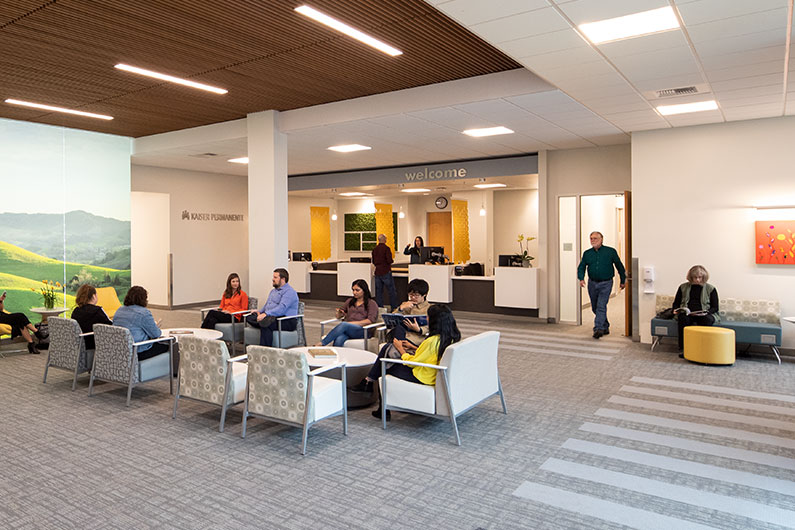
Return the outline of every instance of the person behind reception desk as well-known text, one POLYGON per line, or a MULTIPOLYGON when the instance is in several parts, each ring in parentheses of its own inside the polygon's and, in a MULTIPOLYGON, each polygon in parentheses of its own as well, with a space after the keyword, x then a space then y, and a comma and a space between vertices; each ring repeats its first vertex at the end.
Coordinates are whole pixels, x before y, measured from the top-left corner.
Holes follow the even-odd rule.
MULTIPOLYGON (((145 288, 138 286, 132 286, 124 298, 124 305, 118 309, 114 315, 113 325, 127 328, 131 333, 133 342, 139 342, 161 337, 160 321, 156 322, 150 310, 146 309, 148 302, 148 294, 145 288)), ((169 351, 169 342, 156 342, 139 346, 138 351, 138 360, 148 359, 169 351)))
POLYGON ((413 246, 407 244, 403 252, 405 256, 406 255, 410 255, 410 264, 422 264, 421 255, 420 249, 424 246, 424 242, 422 236, 416 236, 414 242, 413 246))
MULTIPOLYGON (((218 310, 213 310, 209 311, 201 325, 201 328, 208 329, 215 329, 215 325, 219 323, 231 323, 230 313, 248 310, 248 296, 241 288, 239 275, 236 273, 231 273, 227 278, 225 291, 222 294, 222 298, 218 310)), ((242 320, 242 315, 235 315, 235 318, 238 322, 242 320)))
POLYGON ((372 251, 372 263, 374 267, 375 297, 378 307, 383 307, 383 292, 386 288, 389 292, 391 308, 395 309, 398 305, 398 299, 391 268, 393 258, 391 250, 386 244, 386 236, 383 234, 378 234, 378 244, 372 251))
POLYGON ((34 354, 41 354, 34 341, 32 334, 41 340, 47 337, 31 323, 25 314, 21 313, 4 313, 4 303, 7 293, 3 292, 0 296, 0 324, 8 324, 12 329, 11 334, 12 338, 16 337, 21 335, 28 343, 28 352, 34 354))
MULTIPOLYGON (((297 293, 289 283, 289 272, 283 268, 278 268, 273 271, 272 282, 273 289, 269 294, 267 301, 260 311, 249 314, 246 318, 246 322, 253 327, 260 329, 260 345, 270 347, 273 343, 273 333, 278 327, 277 317, 298 315, 299 301, 297 293)), ((297 327, 297 319, 287 319, 282 322, 281 330, 286 331, 294 331, 297 327)))
POLYGON ((364 331, 363 326, 375 323, 378 319, 378 307, 375 301, 371 298, 371 294, 366 281, 362 279, 357 279, 352 284, 352 291, 353 297, 348 299, 343 306, 336 309, 336 317, 344 320, 330 331, 316 346, 324 346, 333 342, 334 346, 342 347, 347 340, 364 338, 364 331))
MULTIPOLYGON (((97 306, 98 297, 96 288, 88 284, 81 285, 76 294, 76 303, 77 307, 72 312, 71 318, 77 321, 83 333, 93 333, 93 324, 99 324, 112 325, 111 321, 101 306, 97 306)), ((85 349, 90 350, 95 349, 95 343, 93 335, 85 337, 85 349)))

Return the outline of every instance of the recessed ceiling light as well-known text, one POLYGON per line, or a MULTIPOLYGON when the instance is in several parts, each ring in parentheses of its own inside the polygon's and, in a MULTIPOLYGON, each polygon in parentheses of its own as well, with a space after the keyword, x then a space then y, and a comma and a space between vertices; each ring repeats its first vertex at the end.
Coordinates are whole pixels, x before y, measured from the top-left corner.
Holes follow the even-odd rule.
POLYGON ((716 110, 718 107, 715 100, 705 101, 692 103, 672 105, 665 105, 657 106, 656 108, 659 113, 663 115, 671 115, 695 112, 711 110, 716 110))
POLYGON ((343 152, 345 153, 372 149, 371 147, 358 144, 348 144, 346 145, 340 145, 328 147, 327 150, 330 150, 338 152, 343 152))
POLYGON ((502 126, 497 126, 499 127, 480 128, 464 130, 463 133, 470 136, 475 137, 481 137, 498 135, 507 134, 511 134, 515 131, 502 126))
POLYGON ((400 190, 402 191, 400 192, 411 193, 419 193, 428 192, 432 191, 430 189, 422 188, 405 188, 400 190))
POLYGON ((578 29, 594 44, 598 44, 625 39, 676 29, 680 27, 679 22, 672 8, 669 6, 625 16, 579 25, 578 29))
POLYGON ((59 107, 36 103, 13 99, 6 99, 5 102, 9 104, 23 106, 45 110, 71 114, 105 120, 112 120, 115 119, 111 116, 92 113, 70 109, 59 107))
POLYGON ((212 92, 218 94, 225 94, 229 91, 225 89, 212 86, 169 75, 156 72, 120 63, 115 65, 114 67, 121 70, 146 76, 190 87, 212 92))
POLYGON ((368 194, 361 192, 345 192, 339 194, 340 196, 353 197, 360 196, 364 196, 368 194))
POLYGON ((249 162, 249 158, 247 157, 242 157, 238 158, 228 159, 228 162, 242 164, 248 164, 249 162))
POLYGON ((306 5, 301 5, 294 10, 335 30, 351 37, 367 45, 377 49, 391 56, 398 56, 403 52, 340 21, 306 5))
POLYGON ((484 189, 491 188, 499 188, 506 187, 506 185, 501 183, 492 183, 488 184, 477 184, 473 186, 476 188, 484 189))

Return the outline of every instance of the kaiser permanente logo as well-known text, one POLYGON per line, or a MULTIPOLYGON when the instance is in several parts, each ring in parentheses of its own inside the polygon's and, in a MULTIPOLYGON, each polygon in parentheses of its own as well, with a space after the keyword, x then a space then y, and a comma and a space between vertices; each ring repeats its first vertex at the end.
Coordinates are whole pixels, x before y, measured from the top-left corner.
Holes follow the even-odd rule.
POLYGON ((181 216, 182 220, 216 221, 244 221, 244 215, 242 214, 209 213, 200 213, 190 212, 187 210, 183 210, 181 216))
POLYGON ((424 169, 415 172, 405 171, 405 177, 407 181, 412 181, 435 180, 461 178, 466 177, 467 173, 466 168, 438 170, 429 170, 426 166, 424 169))

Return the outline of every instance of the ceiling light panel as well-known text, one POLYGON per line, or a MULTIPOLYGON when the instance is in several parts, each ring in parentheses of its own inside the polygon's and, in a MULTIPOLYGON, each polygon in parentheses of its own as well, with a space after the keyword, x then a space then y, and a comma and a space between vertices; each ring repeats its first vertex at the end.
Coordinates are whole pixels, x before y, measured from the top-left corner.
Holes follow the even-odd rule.
POLYGON ((348 144, 344 145, 331 146, 326 149, 328 150, 345 153, 365 150, 369 150, 373 149, 369 146, 366 146, 358 144, 348 144))
POLYGON ((391 56, 397 56, 402 54, 403 52, 361 31, 346 24, 315 9, 306 5, 295 8, 295 11, 348 36, 391 56))
POLYGON ((705 101, 691 103, 667 105, 656 106, 657 111, 664 116, 713 110, 717 110, 718 106, 715 100, 711 100, 705 101))
POLYGON ((482 184, 478 184, 474 185, 475 188, 484 189, 495 188, 499 188, 506 187, 506 184, 500 183, 486 183, 482 184))
POLYGON ((430 189, 422 188, 405 188, 400 190, 401 192, 408 193, 421 193, 428 192, 432 191, 430 189))
POLYGON ((114 65, 117 69, 165 81, 219 94, 225 94, 229 91, 225 89, 169 75, 121 63, 114 65))
POLYGON ((464 130, 463 134, 474 137, 483 137, 500 135, 507 134, 513 134, 514 131, 503 126, 498 126, 496 127, 480 128, 464 130))
POLYGON ((247 157, 242 157, 238 158, 228 159, 228 162, 242 164, 248 164, 249 162, 249 158, 247 157))
POLYGON ((113 116, 98 114, 66 108, 31 102, 9 98, 5 100, 5 103, 32 108, 81 116, 104 120, 113 120, 113 116))
POLYGON ((346 192, 338 194, 341 196, 350 197, 357 197, 364 196, 368 195, 368 194, 361 192, 346 192))
POLYGON ((594 44, 598 44, 648 35, 664 31, 679 29, 679 22, 673 10, 669 5, 661 8, 610 19, 581 24, 577 28, 594 44))

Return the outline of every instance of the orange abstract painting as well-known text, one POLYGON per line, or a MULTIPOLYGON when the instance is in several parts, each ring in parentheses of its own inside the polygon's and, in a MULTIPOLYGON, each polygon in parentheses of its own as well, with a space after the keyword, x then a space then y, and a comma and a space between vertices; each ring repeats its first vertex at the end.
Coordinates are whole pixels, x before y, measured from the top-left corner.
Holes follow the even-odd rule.
POLYGON ((791 264, 795 264, 795 221, 756 221, 756 264, 778 264, 782 265, 791 264))

